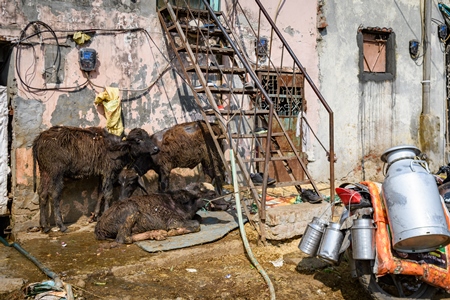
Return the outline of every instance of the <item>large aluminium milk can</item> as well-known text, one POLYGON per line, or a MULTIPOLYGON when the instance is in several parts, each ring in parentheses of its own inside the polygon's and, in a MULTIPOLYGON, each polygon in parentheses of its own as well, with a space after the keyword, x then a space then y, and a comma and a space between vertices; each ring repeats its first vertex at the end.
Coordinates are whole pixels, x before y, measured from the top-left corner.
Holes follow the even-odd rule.
POLYGON ((405 252, 428 252, 450 243, 450 234, 438 189, 434 176, 430 174, 426 162, 415 158, 421 153, 417 147, 407 145, 394 147, 385 151, 380 158, 387 164, 385 180, 382 186, 383 196, 385 202, 394 249, 405 252))

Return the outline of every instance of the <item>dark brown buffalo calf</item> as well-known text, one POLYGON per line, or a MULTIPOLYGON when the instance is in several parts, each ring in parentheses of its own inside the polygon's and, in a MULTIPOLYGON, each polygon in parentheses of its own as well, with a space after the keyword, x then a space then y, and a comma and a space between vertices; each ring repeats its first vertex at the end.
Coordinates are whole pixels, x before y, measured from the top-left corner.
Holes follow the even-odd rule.
POLYGON ((184 189, 162 193, 155 193, 143 196, 136 196, 114 203, 104 214, 99 220, 95 228, 95 232, 97 239, 101 240, 108 239, 114 239, 119 243, 131 243, 135 241, 146 239, 163 239, 168 235, 177 235, 200 230, 200 223, 193 219, 197 211, 206 205, 208 201, 218 196, 216 192, 206 188, 203 183, 191 183, 184 189))
MULTIPOLYGON (((60 207, 60 200, 65 178, 74 179, 85 178, 91 176, 101 176, 100 190, 102 196, 98 199, 94 215, 96 217, 100 214, 102 198, 104 198, 104 210, 108 208, 111 203, 113 195, 113 185, 122 169, 132 161, 141 156, 148 158, 159 150, 152 141, 145 130, 138 128, 131 130, 125 140, 98 127, 81 128, 66 126, 54 126, 38 134, 33 143, 33 157, 39 166, 40 176, 39 190, 40 226, 44 232, 48 232, 50 228, 49 215, 49 203, 53 201, 53 211, 56 224, 63 233, 67 228, 63 223, 60 207)), ((33 172, 36 179, 36 163, 34 163, 33 172)))
MULTIPOLYGON (((154 155, 142 156, 137 158, 133 163, 132 166, 141 177, 152 168, 159 176, 159 191, 163 192, 169 189, 169 182, 171 170, 175 168, 193 168, 201 164, 204 172, 211 180, 215 180, 217 191, 221 192, 225 176, 225 172, 223 163, 212 136, 205 121, 195 121, 176 125, 158 132, 150 136, 153 143, 158 147, 159 151, 154 155)), ((210 124, 213 130, 215 135, 219 135, 223 132, 218 124, 210 124)))

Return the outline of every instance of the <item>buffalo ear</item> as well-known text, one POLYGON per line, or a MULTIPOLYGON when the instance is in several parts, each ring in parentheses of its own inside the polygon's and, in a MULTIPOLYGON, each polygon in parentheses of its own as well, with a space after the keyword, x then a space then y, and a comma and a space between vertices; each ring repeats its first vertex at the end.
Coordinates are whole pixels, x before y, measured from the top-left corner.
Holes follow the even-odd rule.
POLYGON ((129 155, 129 151, 131 147, 130 143, 127 141, 122 140, 122 139, 117 136, 115 136, 119 139, 114 139, 109 141, 108 144, 108 156, 114 160, 119 159, 125 156, 129 155))
POLYGON ((142 176, 138 176, 138 186, 143 190, 146 195, 149 195, 148 191, 146 190, 144 181, 143 180, 142 176))
POLYGON ((125 156, 129 156, 128 155, 127 147, 122 147, 122 149, 119 149, 111 151, 108 152, 108 156, 112 159, 115 160, 120 159, 125 156))
POLYGON ((124 140, 122 136, 118 136, 114 134, 108 133, 106 129, 105 128, 103 134, 105 143, 109 152, 114 151, 127 151, 129 148, 129 143, 125 140, 124 140))
POLYGON ((123 151, 121 152, 127 151, 129 150, 131 146, 129 142, 129 141, 118 139, 120 140, 109 141, 108 146, 109 151, 118 152, 123 151))

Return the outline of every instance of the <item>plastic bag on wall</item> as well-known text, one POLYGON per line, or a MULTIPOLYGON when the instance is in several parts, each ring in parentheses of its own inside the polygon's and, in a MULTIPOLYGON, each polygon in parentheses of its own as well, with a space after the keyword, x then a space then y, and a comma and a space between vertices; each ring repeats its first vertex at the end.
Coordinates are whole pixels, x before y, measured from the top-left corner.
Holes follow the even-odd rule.
POLYGON ((119 96, 119 89, 112 87, 106 87, 104 92, 98 94, 95 99, 95 104, 97 105, 102 104, 105 109, 105 113, 107 120, 107 128, 110 133, 120 136, 123 132, 124 128, 123 127, 121 116, 121 100, 119 96))

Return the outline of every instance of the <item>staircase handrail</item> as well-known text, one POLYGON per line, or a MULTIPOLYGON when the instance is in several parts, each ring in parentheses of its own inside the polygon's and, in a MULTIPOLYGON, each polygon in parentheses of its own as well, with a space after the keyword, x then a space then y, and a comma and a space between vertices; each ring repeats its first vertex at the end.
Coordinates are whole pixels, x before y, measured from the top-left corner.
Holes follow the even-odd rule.
POLYGON ((300 69, 310 86, 313 90, 319 99, 321 103, 327 111, 329 115, 329 128, 330 142, 329 147, 328 158, 330 162, 330 202, 333 203, 334 202, 335 188, 334 177, 335 179, 334 168, 335 157, 334 148, 334 119, 333 112, 331 108, 326 101, 323 96, 318 89, 293 51, 289 46, 287 42, 277 27, 275 23, 271 18, 266 10, 259 0, 255 0, 259 8, 264 15, 274 31, 297 65, 300 69))

